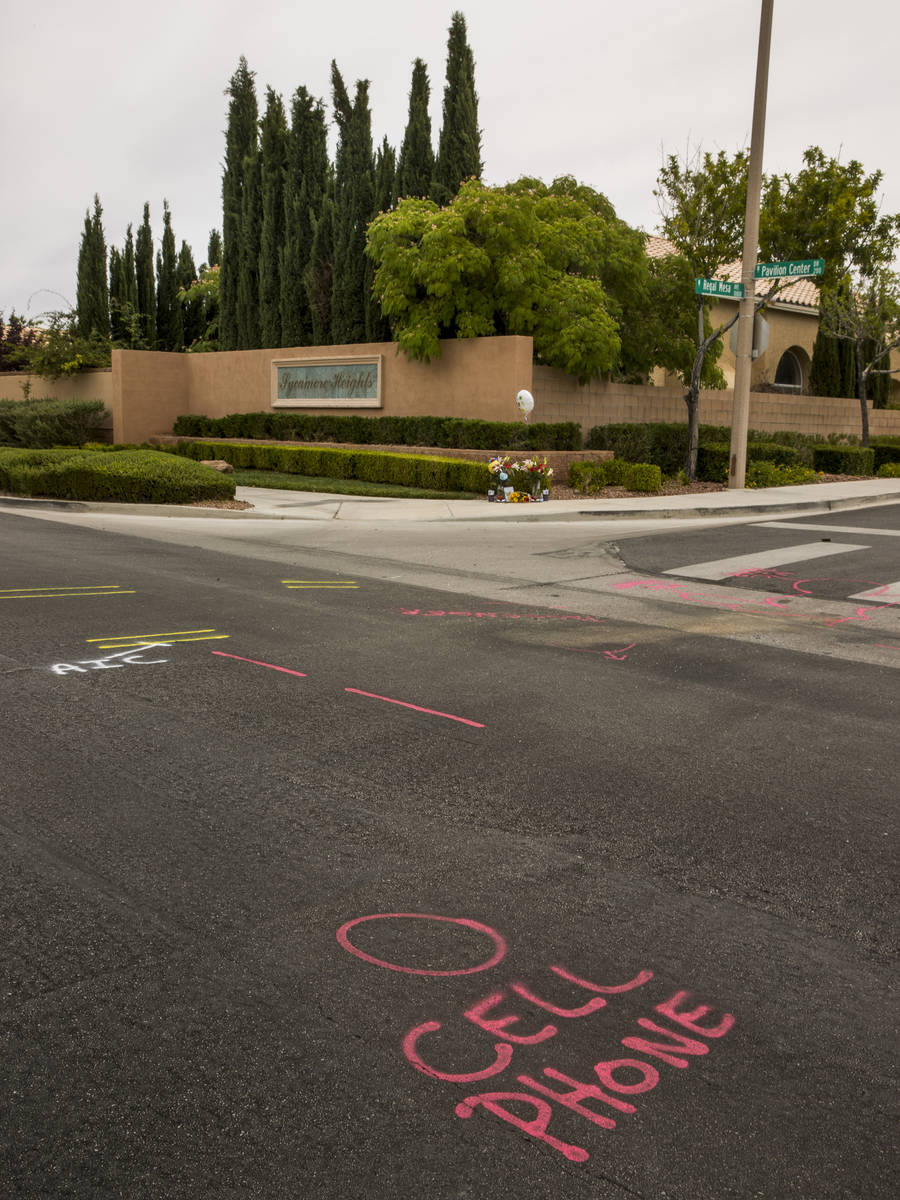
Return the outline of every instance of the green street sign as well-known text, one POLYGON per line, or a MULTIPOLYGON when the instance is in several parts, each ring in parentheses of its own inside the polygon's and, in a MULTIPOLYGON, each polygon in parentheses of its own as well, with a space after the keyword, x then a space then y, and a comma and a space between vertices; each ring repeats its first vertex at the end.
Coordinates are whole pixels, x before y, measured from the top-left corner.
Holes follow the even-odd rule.
POLYGON ((695 293, 699 295, 712 296, 719 296, 743 299, 744 291, 743 284, 718 279, 698 278, 695 281, 695 293))
POLYGON ((825 269, 825 259, 813 259, 767 263, 760 263, 755 267, 754 278, 761 279, 797 278, 823 276, 825 269))

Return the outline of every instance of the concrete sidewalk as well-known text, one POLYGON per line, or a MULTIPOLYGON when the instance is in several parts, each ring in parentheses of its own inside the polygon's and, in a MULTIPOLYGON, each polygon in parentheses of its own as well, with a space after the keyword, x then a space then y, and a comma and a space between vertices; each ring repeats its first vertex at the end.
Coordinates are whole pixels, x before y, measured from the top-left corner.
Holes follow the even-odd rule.
POLYGON ((235 498, 252 503, 252 509, 240 510, 171 505, 144 505, 0 496, 0 509, 13 508, 153 515, 190 518, 249 519, 366 522, 560 522, 564 521, 711 518, 738 518, 762 514, 803 513, 811 514, 900 501, 900 479, 870 479, 857 481, 762 489, 734 490, 684 495, 619 497, 612 499, 587 498, 526 504, 489 503, 485 501, 435 500, 361 497, 284 490, 238 487, 235 498))

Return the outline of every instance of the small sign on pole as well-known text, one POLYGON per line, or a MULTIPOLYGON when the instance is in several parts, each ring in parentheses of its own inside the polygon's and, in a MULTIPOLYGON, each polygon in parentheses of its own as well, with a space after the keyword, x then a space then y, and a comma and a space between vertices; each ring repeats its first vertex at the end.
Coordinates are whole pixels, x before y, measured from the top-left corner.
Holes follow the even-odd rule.
POLYGON ((743 298, 744 292, 743 284, 718 279, 698 278, 695 281, 695 293, 699 295, 729 297, 738 299, 743 298))

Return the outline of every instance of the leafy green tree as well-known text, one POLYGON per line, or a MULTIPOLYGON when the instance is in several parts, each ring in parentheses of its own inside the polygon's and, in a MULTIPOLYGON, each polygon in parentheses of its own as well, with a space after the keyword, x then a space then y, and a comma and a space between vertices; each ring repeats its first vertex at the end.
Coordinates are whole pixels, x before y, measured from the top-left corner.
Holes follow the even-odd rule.
POLYGON ((332 61, 333 104, 338 133, 334 193, 334 240, 332 318, 332 340, 334 344, 362 343, 367 339, 366 318, 367 311, 365 246, 366 229, 374 214, 374 164, 367 79, 358 81, 352 106, 337 64, 332 61))
POLYGON ((565 176, 548 186, 535 179, 522 179, 503 188, 486 188, 476 180, 465 183, 454 200, 443 208, 428 200, 402 199, 395 211, 377 216, 368 230, 368 252, 376 265, 375 291, 406 356, 427 361, 439 355, 441 338, 513 334, 532 335, 538 360, 559 367, 584 382, 597 375, 647 375, 661 346, 667 360, 674 358, 678 337, 661 327, 646 331, 646 306, 666 289, 654 285, 644 250, 644 236, 619 220, 607 198, 565 176))
POLYGON ((819 284, 824 291, 831 291, 850 271, 867 276, 891 265, 896 256, 900 226, 900 214, 881 214, 879 196, 883 175, 881 170, 868 174, 856 159, 844 164, 832 157, 827 157, 819 147, 811 146, 803 154, 804 167, 795 174, 774 175, 764 180, 760 224, 760 249, 764 260, 796 259, 818 257, 825 258, 825 273, 819 284))
POLYGON ((149 203, 145 202, 142 222, 138 229, 136 240, 135 257, 137 308, 141 322, 141 337, 147 349, 155 348, 156 318, 156 297, 153 254, 153 240, 150 219, 149 203))
POLYGON ((257 170, 258 111, 253 72, 249 69, 246 58, 241 56, 238 67, 232 76, 225 94, 229 97, 225 160, 222 185, 223 211, 221 269, 221 323, 220 338, 221 348, 226 350, 242 348, 243 344, 239 331, 239 282, 246 259, 244 243, 244 221, 248 207, 245 200, 246 172, 257 170))
MULTIPOLYGON (((659 172, 655 193, 659 203, 662 232, 690 266, 691 276, 685 278, 685 286, 692 286, 692 278, 714 278, 723 266, 741 257, 746 199, 748 156, 743 150, 731 155, 722 150, 716 155, 698 152, 683 159, 671 154, 659 172)), ((693 299, 695 310, 694 355, 689 371, 679 372, 687 390, 684 397, 688 412, 688 446, 684 471, 692 480, 696 474, 699 433, 699 395, 702 386, 723 387, 725 381, 716 364, 722 348, 722 336, 737 319, 737 315, 713 329, 709 320, 711 304, 707 298, 697 295, 693 299)))
POLYGON ((86 212, 78 258, 77 273, 76 308, 79 334, 86 339, 95 331, 103 336, 109 337, 109 297, 106 244, 102 223, 102 209, 99 196, 95 194, 93 213, 86 212))
MULTIPOLYGON (((397 163, 395 196, 427 198, 430 194, 435 171, 434 154, 431 137, 431 122, 429 113, 430 87, 426 65, 420 57, 414 61, 409 99, 408 118, 403 142, 397 163)), ((390 205, 380 204, 375 211, 386 211, 390 205)))
POLYGON ((210 231, 208 242, 207 255, 207 265, 211 267, 214 266, 220 266, 222 257, 222 237, 219 231, 215 228, 210 231))
POLYGON ((103 334, 95 329, 86 337, 79 332, 79 320, 76 312, 57 311, 45 314, 46 321, 41 321, 41 329, 27 350, 27 370, 34 374, 53 379, 65 376, 71 376, 85 370, 108 367, 111 360, 111 343, 108 334, 103 334))
POLYGON ((457 193, 462 182, 471 178, 480 178, 483 168, 481 157, 481 132, 478 126, 478 99, 475 87, 475 66, 473 53, 468 44, 465 17, 458 11, 452 14, 448 40, 448 49, 441 130, 431 196, 439 205, 447 204, 457 193))
POLYGON ((313 320, 307 285, 307 279, 312 256, 315 225, 321 213, 329 172, 325 112, 321 101, 314 99, 305 87, 298 87, 292 100, 284 199, 285 215, 285 231, 281 259, 281 314, 284 345, 301 346, 313 343, 313 320))
POLYGON ((157 254, 156 341, 158 350, 171 351, 181 351, 184 343, 182 306, 177 302, 178 280, 178 262, 175 239, 168 202, 163 199, 163 232, 160 250, 157 254))
POLYGON ((853 347, 856 370, 856 395, 860 403, 861 441, 864 446, 869 444, 868 400, 870 383, 879 376, 888 377, 900 370, 890 368, 890 354, 900 348, 900 275, 885 267, 877 267, 869 271, 846 277, 843 285, 822 293, 820 297, 820 321, 825 333, 853 347))
POLYGON ((191 284, 179 291, 178 298, 186 311, 191 310, 199 313, 198 323, 200 331, 197 337, 185 346, 188 352, 211 352, 219 349, 218 330, 220 306, 220 282, 221 270, 218 264, 201 267, 198 279, 193 280, 191 284))
POLYGON ((285 238, 285 185, 288 149, 288 127, 282 98, 269 87, 267 91, 267 106, 261 125, 260 178, 262 220, 260 234, 259 272, 259 310, 260 344, 265 347, 277 347, 283 345, 281 310, 281 260, 285 238))

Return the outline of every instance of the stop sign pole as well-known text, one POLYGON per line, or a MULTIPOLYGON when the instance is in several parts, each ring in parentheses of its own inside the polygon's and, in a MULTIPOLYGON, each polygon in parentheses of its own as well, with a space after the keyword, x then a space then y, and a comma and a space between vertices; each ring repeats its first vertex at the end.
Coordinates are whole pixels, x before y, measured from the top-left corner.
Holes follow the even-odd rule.
POLYGON ((754 277, 758 248, 761 182, 770 46, 774 0, 762 0, 748 176, 741 278, 744 293, 739 306, 738 331, 728 484, 728 488, 743 489, 745 485, 746 459, 755 296, 754 277))

